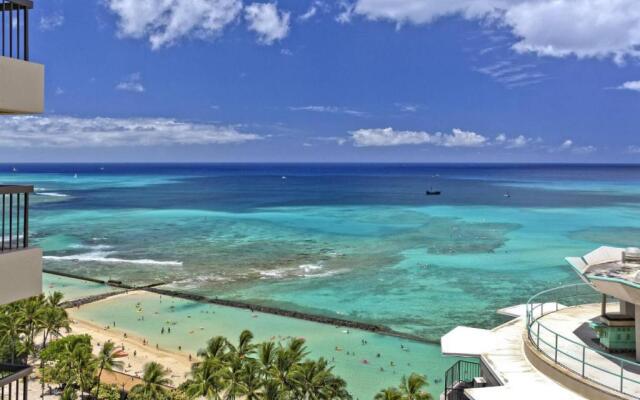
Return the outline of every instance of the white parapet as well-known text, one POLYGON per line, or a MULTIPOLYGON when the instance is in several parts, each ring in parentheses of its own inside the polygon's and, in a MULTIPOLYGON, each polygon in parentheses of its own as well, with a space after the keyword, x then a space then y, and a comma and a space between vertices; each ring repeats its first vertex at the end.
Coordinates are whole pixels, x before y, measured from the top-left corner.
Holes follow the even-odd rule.
POLYGON ((33 114, 42 113, 44 109, 44 66, 40 64, 7 57, 0 56, 0 114, 33 114))
POLYGON ((13 250, 0 253, 0 304, 7 304, 19 300, 39 295, 42 291, 42 249, 35 247, 25 249, 13 250))

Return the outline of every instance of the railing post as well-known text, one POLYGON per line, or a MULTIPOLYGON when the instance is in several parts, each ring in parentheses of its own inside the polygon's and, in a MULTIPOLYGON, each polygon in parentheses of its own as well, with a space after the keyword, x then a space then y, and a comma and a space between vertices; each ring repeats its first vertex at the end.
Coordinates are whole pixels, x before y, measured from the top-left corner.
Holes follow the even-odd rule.
POLYGON ((26 6, 23 12, 24 14, 24 59, 25 61, 29 61, 29 10, 26 6))
POLYGON ((4 194, 2 194, 2 241, 1 248, 3 252, 4 250, 5 236, 5 199, 6 195, 4 194))
POLYGON ((29 214, 29 193, 25 191, 24 198, 24 211, 23 215, 24 219, 23 228, 23 247, 26 248, 28 247, 28 236, 29 214))
POLYGON ((12 249, 12 245, 13 225, 13 194, 10 193, 9 196, 9 230, 8 228, 9 234, 9 249, 12 249))
POLYGON ((558 347, 558 335, 559 334, 555 333, 555 349, 554 362, 557 363, 558 347))
POLYGON ((624 391, 624 361, 621 361, 621 366, 620 383, 620 392, 623 393, 624 391))
POLYGON ((584 379, 585 375, 586 353, 586 348, 584 345, 582 348, 582 376, 584 379))
POLYGON ((538 322, 537 329, 537 347, 539 351, 540 349, 540 345, 539 347, 540 339, 540 322, 538 322))

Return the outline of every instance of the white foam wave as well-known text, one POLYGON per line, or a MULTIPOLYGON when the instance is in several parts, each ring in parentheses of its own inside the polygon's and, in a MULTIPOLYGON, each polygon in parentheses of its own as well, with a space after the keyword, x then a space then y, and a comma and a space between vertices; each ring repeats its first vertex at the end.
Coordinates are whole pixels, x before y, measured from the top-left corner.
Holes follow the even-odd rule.
POLYGON ((38 192, 38 195, 42 196, 57 197, 69 197, 69 195, 61 193, 55 192, 38 192))
POLYGON ((113 246, 104 244, 93 245, 79 244, 74 244, 69 246, 69 248, 80 249, 104 250, 108 250, 113 248, 113 246))
POLYGON ((96 251, 92 252, 62 256, 44 256, 42 259, 56 261, 67 261, 90 262, 121 264, 152 265, 181 266, 184 264, 180 261, 167 261, 148 259, 126 259, 114 257, 107 257, 113 252, 96 251))
POLYGON ((323 266, 319 264, 303 264, 298 267, 298 268, 302 270, 305 274, 307 273, 311 273, 314 271, 315 271, 319 270, 323 268, 323 266))
POLYGON ((347 272, 349 270, 341 269, 325 270, 323 263, 314 264, 310 263, 308 264, 302 264, 297 267, 289 268, 281 268, 269 270, 253 270, 260 275, 261 279, 311 278, 326 277, 347 272))

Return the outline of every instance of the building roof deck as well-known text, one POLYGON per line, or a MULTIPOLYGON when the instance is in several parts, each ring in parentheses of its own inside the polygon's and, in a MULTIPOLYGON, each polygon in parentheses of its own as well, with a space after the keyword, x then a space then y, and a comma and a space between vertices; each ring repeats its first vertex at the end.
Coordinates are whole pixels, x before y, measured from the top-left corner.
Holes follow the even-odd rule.
POLYGON ((628 253, 629 249, 626 250, 621 248, 603 246, 582 257, 569 257, 566 259, 578 273, 587 281, 594 279, 601 280, 615 281, 621 283, 640 288, 640 261, 637 254, 628 253))
MULTIPOLYGON (((465 390, 465 394, 472 400, 509 400, 516 399, 527 400, 552 399, 577 400, 585 398, 567 389, 538 371, 528 360, 524 352, 523 343, 523 333, 525 329, 524 315, 520 314, 516 319, 491 330, 463 327, 459 327, 450 332, 442 338, 442 354, 447 355, 481 357, 496 378, 500 380, 503 386, 465 390)), ((509 307, 508 312, 513 316, 517 311, 526 312, 524 306, 509 307)))

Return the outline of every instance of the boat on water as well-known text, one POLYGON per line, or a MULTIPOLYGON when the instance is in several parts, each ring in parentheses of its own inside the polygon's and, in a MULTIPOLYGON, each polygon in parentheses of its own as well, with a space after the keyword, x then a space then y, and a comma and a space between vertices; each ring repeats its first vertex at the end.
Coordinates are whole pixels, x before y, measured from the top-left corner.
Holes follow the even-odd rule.
POLYGON ((433 190, 433 188, 431 188, 424 193, 428 196, 432 196, 441 195, 441 191, 439 190, 433 190))

